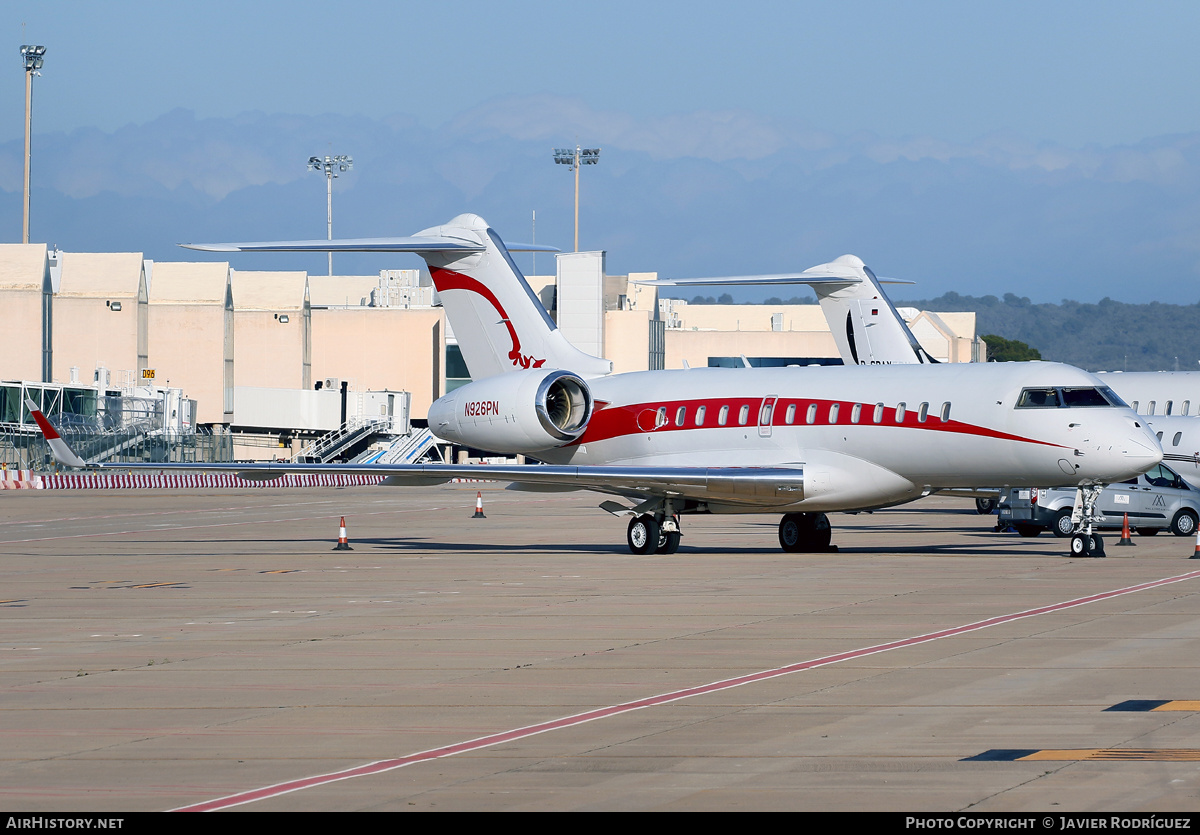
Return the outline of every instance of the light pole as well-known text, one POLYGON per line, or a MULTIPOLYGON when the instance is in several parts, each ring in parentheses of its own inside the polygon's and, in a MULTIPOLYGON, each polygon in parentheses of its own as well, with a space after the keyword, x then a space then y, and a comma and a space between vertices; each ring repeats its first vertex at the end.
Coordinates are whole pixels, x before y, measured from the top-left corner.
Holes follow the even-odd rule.
POLYGON ((575 150, 554 148, 554 160, 556 164, 568 165, 575 174, 574 239, 574 251, 579 252, 579 169, 581 165, 597 165, 600 149, 582 149, 577 145, 575 150))
MULTIPOLYGON (((327 155, 323 158, 314 156, 308 160, 308 169, 324 173, 327 179, 327 240, 332 240, 332 180, 342 172, 352 169, 353 162, 351 157, 344 155, 333 156, 327 155)), ((328 274, 332 277, 332 252, 328 252, 328 274)))
POLYGON ((22 56, 26 77, 25 100, 25 145, 22 243, 29 243, 30 190, 31 186, 31 117, 32 95, 32 77, 36 75, 40 76, 40 70, 43 66, 46 47, 41 45, 23 45, 20 50, 22 56))

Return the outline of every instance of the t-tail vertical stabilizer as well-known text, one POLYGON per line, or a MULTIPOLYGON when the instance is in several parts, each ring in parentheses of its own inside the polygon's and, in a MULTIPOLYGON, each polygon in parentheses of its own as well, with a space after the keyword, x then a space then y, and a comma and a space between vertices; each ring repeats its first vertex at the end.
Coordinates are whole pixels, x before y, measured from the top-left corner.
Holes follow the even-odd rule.
POLYGON ((881 283, 911 284, 911 281, 876 277, 859 257, 844 254, 830 263, 819 265, 797 273, 721 277, 647 280, 638 283, 666 286, 761 286, 807 284, 815 291, 844 363, 858 365, 885 364, 921 364, 938 362, 925 351, 882 289, 881 283))
POLYGON ((478 241, 484 248, 473 252, 444 251, 423 254, 471 376, 477 380, 508 372, 531 368, 556 368, 572 371, 586 378, 606 375, 612 371, 612 362, 583 353, 566 339, 542 306, 511 257, 500 237, 477 215, 463 214, 444 225, 424 230, 417 237, 453 237, 478 241))
POLYGON ((844 362, 848 364, 918 364, 939 362, 926 352, 881 287, 881 282, 859 257, 844 254, 833 262, 812 269, 846 273, 856 281, 844 283, 826 281, 811 283, 844 362))
MULTIPOLYGON (((207 244, 183 244, 187 248, 212 252, 413 252, 425 260, 472 378, 478 380, 504 373, 533 368, 563 369, 587 379, 611 374, 612 362, 584 353, 569 343, 543 308, 509 254, 510 250, 480 216, 463 213, 445 224, 425 230, 412 237, 207 244)), ((557 251, 553 247, 515 244, 511 251, 557 251)))

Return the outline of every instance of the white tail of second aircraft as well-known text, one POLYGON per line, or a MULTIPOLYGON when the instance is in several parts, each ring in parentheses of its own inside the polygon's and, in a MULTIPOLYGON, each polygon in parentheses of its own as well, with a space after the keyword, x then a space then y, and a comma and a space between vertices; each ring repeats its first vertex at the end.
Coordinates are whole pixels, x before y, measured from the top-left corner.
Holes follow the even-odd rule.
POLYGON ((799 273, 711 278, 662 279, 639 283, 667 286, 754 286, 806 284, 814 290, 843 360, 847 364, 921 364, 938 362, 925 351, 882 289, 881 283, 910 284, 914 282, 896 279, 880 279, 856 256, 844 255, 831 262, 813 267, 799 273))
POLYGON ((937 362, 922 347, 880 285, 880 281, 861 259, 852 255, 844 255, 822 267, 843 270, 859 279, 851 284, 826 281, 811 282, 842 357, 853 364, 912 364, 937 362))
MULTIPOLYGON (((425 230, 412 237, 221 244, 185 244, 187 248, 213 252, 267 251, 306 252, 414 252, 424 257, 472 378, 476 380, 530 368, 565 369, 586 378, 608 375, 612 370, 612 362, 582 352, 567 341, 535 296, 498 235, 476 214, 461 214, 445 224, 425 230)), ((513 245, 513 251, 556 251, 551 246, 513 245)))

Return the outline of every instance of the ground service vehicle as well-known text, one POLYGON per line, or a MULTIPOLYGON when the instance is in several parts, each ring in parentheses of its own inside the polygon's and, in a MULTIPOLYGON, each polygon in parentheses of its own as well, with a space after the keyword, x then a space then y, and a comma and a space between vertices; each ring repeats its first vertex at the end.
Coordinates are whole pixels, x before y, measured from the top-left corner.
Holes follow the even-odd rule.
MULTIPOLYGON (((1096 526, 1102 529, 1120 529, 1124 519, 1128 515, 1130 527, 1142 535, 1153 535, 1166 528, 1178 536, 1195 535, 1200 514, 1200 493, 1169 468, 1160 464, 1136 478, 1108 485, 1101 493, 1097 504, 1100 520, 1096 526)), ((1015 488, 1004 493, 998 512, 998 527, 1003 528, 1012 525, 1023 536, 1036 536, 1046 529, 1061 537, 1069 537, 1073 531, 1072 516, 1077 491, 1072 487, 1047 489, 1031 488, 1015 488)))

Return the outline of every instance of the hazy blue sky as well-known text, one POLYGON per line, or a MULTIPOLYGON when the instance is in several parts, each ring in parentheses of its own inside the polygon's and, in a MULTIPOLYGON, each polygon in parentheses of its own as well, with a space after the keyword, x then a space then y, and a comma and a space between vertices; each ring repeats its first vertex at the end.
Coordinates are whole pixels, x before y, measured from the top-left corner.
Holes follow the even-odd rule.
POLYGON ((1199 2, 757 2, 715 3, 648 0, 588 3, 540 2, 230 2, 137 2, 133 0, 5 2, 0 5, 11 70, 2 88, 0 140, 20 136, 23 88, 17 46, 24 41, 48 45, 46 72, 37 82, 37 125, 42 132, 92 126, 107 130, 145 121, 182 106, 202 118, 258 110, 274 113, 364 115, 415 114, 425 126, 437 126, 460 112, 497 97, 546 93, 579 98, 592 109, 617 111, 641 118, 704 110, 745 109, 761 116, 843 134, 863 129, 887 136, 917 135, 964 142, 998 130, 1073 145, 1126 143, 1150 136, 1195 130, 1200 114, 1199 2))
MULTIPOLYGON (((669 277, 801 270, 851 251, 881 273, 919 280, 914 297, 1012 292, 1039 300, 1199 301, 1200 287, 1200 2, 679 2, 527 3, 271 2, 0 2, 9 71, 0 75, 0 241, 19 240, 24 85, 18 49, 22 42, 48 46, 44 75, 35 80, 33 237, 75 251, 134 250, 159 260, 181 258, 178 241, 323 237, 325 230, 324 182, 303 167, 310 154, 350 153, 357 166, 335 186, 335 236, 406 235, 468 210, 482 214, 509 240, 528 239, 536 210, 538 243, 571 246, 571 177, 549 159, 552 146, 602 146, 601 164, 584 175, 580 245, 609 252, 609 272, 656 270, 669 277)), ((238 269, 323 268, 324 258, 237 261, 238 269)), ((411 263, 346 256, 339 268, 363 272, 411 263)))

